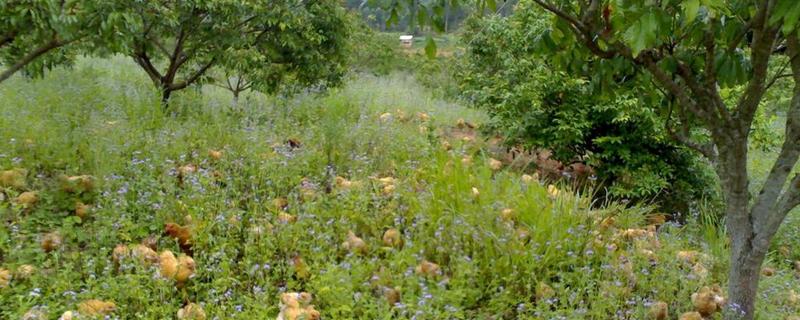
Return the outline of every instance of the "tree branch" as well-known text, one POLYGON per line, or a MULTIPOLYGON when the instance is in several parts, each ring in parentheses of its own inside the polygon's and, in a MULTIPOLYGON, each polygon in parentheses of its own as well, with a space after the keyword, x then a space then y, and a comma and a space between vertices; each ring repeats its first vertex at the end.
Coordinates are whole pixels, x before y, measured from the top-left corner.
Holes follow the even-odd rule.
POLYGON ((24 67, 37 58, 55 49, 63 46, 78 39, 67 41, 61 41, 54 38, 50 41, 40 46, 27 54, 21 58, 15 63, 7 69, 0 74, 0 83, 6 80, 9 78, 15 73, 24 67))
POLYGON ((166 47, 156 38, 154 37, 150 37, 149 40, 154 43, 164 56, 168 58, 170 57, 170 54, 166 47))
POLYGON ((565 20, 579 30, 584 31, 586 27, 579 21, 574 17, 567 13, 561 10, 554 5, 542 0, 532 0, 546 10, 565 20))
POLYGON ((769 61, 772 55, 772 49, 780 29, 781 24, 770 26, 767 20, 771 8, 770 1, 763 1, 753 20, 753 41, 751 45, 751 56, 753 75, 738 103, 736 109, 736 120, 739 122, 738 127, 745 135, 749 130, 760 102, 766 90, 766 78, 768 74, 769 61))
MULTIPOLYGON (((771 237, 777 230, 790 210, 798 205, 800 201, 800 175, 796 176, 785 191, 783 191, 785 185, 790 174, 800 158, 800 82, 795 82, 792 101, 786 115, 786 128, 784 141, 781 151, 772 168, 751 211, 755 218, 763 222, 756 225, 757 234, 771 237)), ((790 44, 788 50, 791 55, 800 52, 800 45, 794 36, 794 41, 790 44)), ((793 73, 800 75, 800 59, 794 57, 791 61, 793 73)))
POLYGON ((176 75, 178 70, 185 61, 186 60, 182 57, 183 53, 183 46, 186 36, 185 30, 185 26, 181 25, 174 49, 172 54, 168 55, 169 63, 168 69, 164 77, 166 83, 172 83, 176 75))
POLYGON ((208 63, 204 65, 187 79, 179 83, 173 84, 169 86, 169 90, 179 90, 185 88, 189 85, 197 81, 216 61, 216 58, 212 58, 208 63))
POLYGON ((162 86, 162 77, 159 71, 155 67, 152 63, 146 52, 142 50, 139 50, 132 55, 135 62, 144 69, 144 70, 148 75, 153 83, 158 87, 162 86))
POLYGON ((704 88, 711 104, 715 107, 720 118, 729 123, 733 121, 732 117, 719 93, 717 84, 718 82, 715 64, 716 53, 715 28, 718 24, 718 22, 715 18, 708 26, 704 34, 703 44, 705 48, 705 54, 704 71, 705 83, 704 88))
POLYGON ((665 128, 672 138, 692 149, 700 153, 714 163, 718 160, 718 156, 714 148, 713 144, 701 144, 691 139, 688 134, 689 130, 688 124, 683 121, 681 123, 682 131, 676 131, 671 127, 672 117, 672 103, 670 106, 669 114, 665 123, 665 128))
POLYGON ((750 30, 752 26, 753 21, 752 19, 746 23, 740 33, 738 33, 736 37, 728 44, 728 52, 732 52, 737 49, 742 40, 744 39, 746 35, 750 30))

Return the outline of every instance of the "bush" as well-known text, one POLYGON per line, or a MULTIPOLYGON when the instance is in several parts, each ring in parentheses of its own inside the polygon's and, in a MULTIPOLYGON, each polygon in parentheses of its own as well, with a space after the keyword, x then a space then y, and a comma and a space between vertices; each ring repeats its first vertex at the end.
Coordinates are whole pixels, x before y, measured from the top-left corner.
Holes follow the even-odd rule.
MULTIPOLYGON (((664 129, 664 116, 659 113, 660 101, 646 101, 640 91, 652 89, 649 85, 626 80, 624 75, 618 75, 618 85, 628 89, 623 94, 611 95, 591 82, 590 78, 573 78, 548 67, 548 61, 537 54, 538 50, 530 40, 547 34, 542 18, 536 10, 522 3, 514 15, 508 18, 492 17, 482 20, 473 19, 467 26, 466 37, 467 51, 458 75, 464 96, 475 106, 488 112, 492 120, 486 128, 503 136, 509 144, 552 151, 552 157, 566 165, 581 162, 593 167, 600 182, 599 196, 637 200, 655 200, 666 209, 687 212, 690 200, 711 196, 714 175, 695 153, 671 141, 664 129), (653 108, 633 108, 634 106, 649 105, 653 108)), ((613 60, 606 63, 619 63, 613 60)))

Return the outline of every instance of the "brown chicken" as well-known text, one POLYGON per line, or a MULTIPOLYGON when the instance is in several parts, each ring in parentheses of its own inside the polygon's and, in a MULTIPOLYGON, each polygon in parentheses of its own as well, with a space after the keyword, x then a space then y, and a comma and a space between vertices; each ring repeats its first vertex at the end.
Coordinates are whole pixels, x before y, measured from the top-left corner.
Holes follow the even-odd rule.
POLYGON ((438 264, 431 262, 427 260, 423 260, 415 269, 416 274, 426 277, 435 277, 442 274, 440 267, 438 264))
POLYGON ((667 303, 662 301, 658 301, 651 306, 649 310, 649 318, 655 320, 666 320, 669 316, 667 303))
POLYGON ((44 251, 48 253, 57 249, 61 246, 62 242, 62 238, 60 234, 56 231, 45 234, 42 238, 41 243, 41 247, 44 251))
POLYGON ((178 241, 180 247, 182 252, 190 256, 192 255, 192 240, 191 242, 192 235, 190 226, 181 226, 175 223, 167 223, 165 227, 165 233, 178 241))

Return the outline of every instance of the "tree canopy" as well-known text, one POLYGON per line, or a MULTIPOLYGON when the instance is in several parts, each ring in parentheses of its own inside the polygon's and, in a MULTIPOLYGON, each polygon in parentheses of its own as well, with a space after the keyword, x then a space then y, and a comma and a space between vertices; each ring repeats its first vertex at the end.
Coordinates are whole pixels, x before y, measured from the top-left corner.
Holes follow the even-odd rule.
POLYGON ((11 67, 0 75, 0 82, 22 68, 42 71, 48 67, 69 61, 70 53, 93 54, 122 54, 132 57, 160 91, 165 105, 172 93, 204 80, 213 66, 245 76, 255 89, 271 92, 293 86, 336 85, 344 74, 350 22, 345 9, 335 0, 295 1, 234 1, 212 0, 190 1, 4 1, 0 6, 0 30, 4 30, 0 43, 0 58, 11 67), (48 54, 46 59, 36 59, 57 49, 62 50, 57 54, 48 54))
POLYGON ((108 30, 107 17, 101 14, 99 8, 100 2, 92 0, 80 1, 37 0, 11 0, 0 2, 0 60, 6 67, 0 74, 0 83, 18 71, 24 70, 31 75, 40 75, 44 70, 57 64, 68 62, 75 52, 63 48, 68 45, 91 38, 98 40, 102 30, 108 30))

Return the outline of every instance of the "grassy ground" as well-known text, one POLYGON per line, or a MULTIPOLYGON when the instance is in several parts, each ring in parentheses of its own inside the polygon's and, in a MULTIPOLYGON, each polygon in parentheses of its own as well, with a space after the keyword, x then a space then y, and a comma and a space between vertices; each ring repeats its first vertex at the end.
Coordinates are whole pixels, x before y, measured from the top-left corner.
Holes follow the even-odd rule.
MULTIPOLYGON (((491 169, 483 140, 461 139, 470 130, 457 128, 458 119, 480 124, 482 114, 432 97, 409 76, 355 77, 346 87, 324 96, 306 96, 288 100, 252 95, 241 99, 241 110, 230 110, 231 97, 216 89, 188 90, 173 101, 173 113, 165 115, 147 79, 126 59, 83 60, 73 70, 57 70, 44 79, 30 82, 17 77, 0 87, 0 169, 24 168, 24 184, 4 187, 0 211, 0 319, 54 319, 66 311, 79 309, 84 317, 98 309, 82 302, 93 299, 115 303, 109 318, 171 319, 189 302, 199 304, 209 319, 264 319, 278 316, 281 292, 310 291, 323 319, 644 319, 659 300, 668 304, 670 319, 693 309, 691 295, 702 287, 724 283, 726 260, 724 235, 697 222, 687 227, 663 223, 645 208, 626 208, 612 204, 603 209, 588 209, 588 199, 540 182, 524 180, 519 172, 491 169), (189 226, 194 269, 189 280, 181 281, 164 267, 170 259, 150 263, 124 251, 144 242, 159 251, 181 252, 180 243, 163 232, 168 222, 189 226), (65 186, 64 176, 92 175, 94 186, 65 186), (38 201, 25 206, 23 192, 35 192, 38 201), (398 229, 402 246, 391 235, 384 241, 386 230, 398 229), (86 209, 76 213, 76 202, 91 206, 86 209)), ((760 319, 781 319, 800 310, 789 294, 799 283, 789 263, 798 253, 795 245, 786 256, 776 253, 770 263, 775 275, 763 278, 760 319)))

